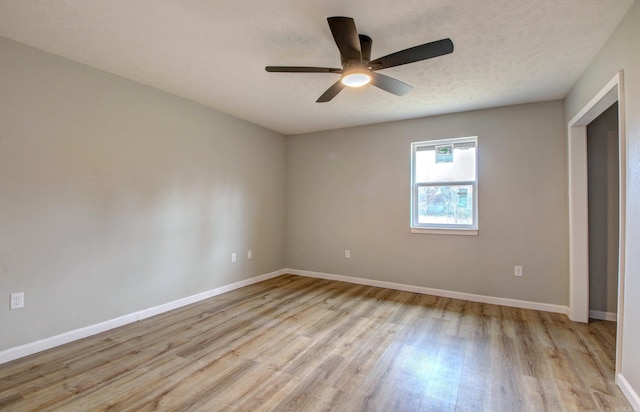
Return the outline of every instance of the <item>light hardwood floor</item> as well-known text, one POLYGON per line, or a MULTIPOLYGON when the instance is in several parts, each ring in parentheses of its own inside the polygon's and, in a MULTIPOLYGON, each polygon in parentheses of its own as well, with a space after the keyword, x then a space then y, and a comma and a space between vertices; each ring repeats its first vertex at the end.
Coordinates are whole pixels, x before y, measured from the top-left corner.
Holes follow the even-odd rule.
POLYGON ((573 323, 564 315, 490 305, 351 284, 285 275, 139 322, 0 366, 0 410, 15 411, 161 410, 242 411, 545 411, 623 411, 632 409, 614 383, 615 323, 595 321, 588 325, 573 323))

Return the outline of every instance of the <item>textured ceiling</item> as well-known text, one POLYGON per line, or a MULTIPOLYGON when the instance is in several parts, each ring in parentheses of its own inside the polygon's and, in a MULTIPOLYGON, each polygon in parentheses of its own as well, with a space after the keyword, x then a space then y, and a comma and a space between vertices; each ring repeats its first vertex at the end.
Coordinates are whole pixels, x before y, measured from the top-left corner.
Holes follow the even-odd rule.
POLYGON ((394 2, 387 0, 233 0, 184 0, 180 1, 136 0, 0 0, 0 35, 186 98, 285 134, 293 134, 528 102, 563 98, 627 11, 634 0, 456 0, 405 0, 394 2), (369 86, 359 89, 346 89, 331 102, 319 104, 314 101, 339 78, 333 74, 285 74, 264 72, 265 65, 340 66, 340 58, 325 18, 339 15, 353 17, 359 32, 373 38, 373 59, 402 49, 448 37, 455 43, 455 53, 434 59, 380 71, 413 86, 414 90, 401 98, 369 86))

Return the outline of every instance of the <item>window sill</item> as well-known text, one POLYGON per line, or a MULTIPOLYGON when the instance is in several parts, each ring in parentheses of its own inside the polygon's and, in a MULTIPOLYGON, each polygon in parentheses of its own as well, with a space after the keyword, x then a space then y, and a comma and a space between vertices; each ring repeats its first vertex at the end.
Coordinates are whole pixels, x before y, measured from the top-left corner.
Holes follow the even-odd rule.
POLYGON ((473 236, 479 236, 479 229, 455 229, 451 228, 443 229, 419 228, 411 227, 411 233, 422 234, 450 235, 473 236))

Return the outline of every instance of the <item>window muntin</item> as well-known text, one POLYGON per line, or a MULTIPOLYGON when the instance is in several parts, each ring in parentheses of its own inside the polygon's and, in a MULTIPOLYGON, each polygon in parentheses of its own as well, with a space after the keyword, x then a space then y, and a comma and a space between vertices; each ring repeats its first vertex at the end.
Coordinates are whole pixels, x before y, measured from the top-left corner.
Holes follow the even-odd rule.
POLYGON ((477 137, 469 137, 412 143, 412 172, 411 227, 418 229, 442 229, 477 230, 477 137))

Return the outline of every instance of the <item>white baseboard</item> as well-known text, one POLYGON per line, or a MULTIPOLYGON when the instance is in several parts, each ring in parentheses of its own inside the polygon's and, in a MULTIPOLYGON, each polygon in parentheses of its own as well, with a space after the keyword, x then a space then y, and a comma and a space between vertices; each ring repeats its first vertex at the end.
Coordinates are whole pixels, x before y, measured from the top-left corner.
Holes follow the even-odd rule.
POLYGON ((99 323, 5 350, 0 352, 0 364, 4 363, 74 341, 100 333, 194 303, 240 288, 285 274, 290 274, 315 278, 340 281, 371 286, 451 298, 490 304, 567 314, 569 308, 565 306, 472 294, 430 288, 375 280, 293 269, 283 269, 257 276, 164 304, 122 316, 99 323))
POLYGON ((589 312, 589 317, 593 319, 609 321, 617 321, 617 313, 599 311, 591 310, 589 312))
POLYGON ((106 331, 169 311, 194 303, 243 287, 279 276, 288 272, 282 270, 281 270, 257 276, 180 299, 157 306, 108 320, 100 323, 77 329, 54 336, 5 350, 0 352, 0 364, 33 354, 106 331))
POLYGON ((365 285, 431 295, 497 305, 550 312, 566 314, 568 313, 569 308, 565 306, 527 301, 506 298, 502 298, 480 295, 417 286, 353 277, 316 272, 292 269, 284 269, 283 273, 322 279, 341 281, 349 283, 365 285))
POLYGON ((616 378, 616 382, 634 410, 636 412, 640 411, 640 395, 634 390, 626 379, 622 374, 618 374, 616 378))

